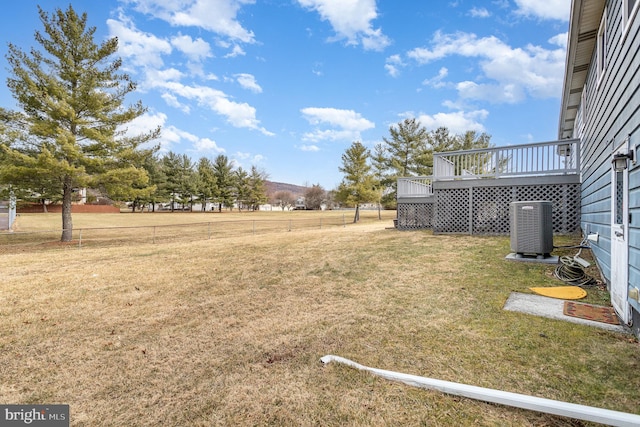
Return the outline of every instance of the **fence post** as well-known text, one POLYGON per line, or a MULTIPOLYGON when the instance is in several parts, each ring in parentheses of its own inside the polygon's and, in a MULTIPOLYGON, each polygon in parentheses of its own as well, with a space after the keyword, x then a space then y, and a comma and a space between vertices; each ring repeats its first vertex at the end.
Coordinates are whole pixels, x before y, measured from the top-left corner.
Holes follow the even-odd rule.
POLYGON ((156 242, 156 226, 153 226, 153 230, 152 243, 155 244, 156 242))
POLYGON ((82 229, 79 229, 79 239, 78 248, 81 249, 82 243, 82 229))
POLYGON ((12 189, 10 190, 9 209, 8 226, 8 230, 12 232, 14 228, 12 228, 16 218, 16 197, 12 189))

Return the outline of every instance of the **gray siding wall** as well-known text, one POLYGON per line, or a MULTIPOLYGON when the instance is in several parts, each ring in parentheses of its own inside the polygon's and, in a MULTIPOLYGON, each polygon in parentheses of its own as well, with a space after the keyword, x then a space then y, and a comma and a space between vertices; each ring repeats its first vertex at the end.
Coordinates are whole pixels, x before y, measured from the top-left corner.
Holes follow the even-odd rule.
MULTIPOLYGON (((597 72, 595 51, 587 79, 583 110, 585 124, 584 133, 580 135, 582 142, 582 188, 581 225, 585 233, 599 233, 600 237, 598 244, 592 244, 593 251, 606 281, 610 279, 611 266, 610 249, 611 195, 611 163, 612 151, 630 135, 630 148, 640 144, 640 38, 638 34, 640 23, 640 14, 636 14, 623 40, 622 5, 621 0, 610 0, 606 2, 607 36, 607 66, 599 82, 597 72)), ((629 274, 630 285, 640 286, 640 162, 630 169, 629 179, 630 195, 629 206, 632 219, 630 223, 629 274)), ((637 311, 640 307, 636 302, 630 301, 637 311)))

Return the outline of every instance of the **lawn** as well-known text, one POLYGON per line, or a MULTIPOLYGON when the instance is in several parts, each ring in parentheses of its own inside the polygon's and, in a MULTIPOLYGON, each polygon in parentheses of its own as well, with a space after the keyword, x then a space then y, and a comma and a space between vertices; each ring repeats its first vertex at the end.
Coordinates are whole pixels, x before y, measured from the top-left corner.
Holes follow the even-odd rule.
MULTIPOLYGON (((568 426, 585 425, 572 420, 446 395, 391 382, 336 364, 323 366, 318 359, 327 354, 340 355, 367 366, 640 414, 640 351, 635 338, 587 326, 501 310, 511 291, 528 292, 528 287, 563 285, 551 276, 551 266, 504 261, 509 249, 509 237, 435 236, 429 231, 401 232, 391 228, 390 216, 379 222, 368 216, 362 224, 347 225, 178 241, 118 245, 48 248, 36 244, 0 256, 1 285, 0 304, 0 403, 69 403, 73 425, 92 426, 337 425, 523 425, 568 426)), ((75 226, 132 225, 132 221, 185 221, 182 217, 146 214, 121 214, 114 219, 74 216, 75 226)), ((18 218, 19 230, 35 230, 48 215, 18 218)), ((605 300, 602 290, 588 290, 592 299, 605 300)), ((571 238, 561 238, 556 244, 570 244, 571 238)))

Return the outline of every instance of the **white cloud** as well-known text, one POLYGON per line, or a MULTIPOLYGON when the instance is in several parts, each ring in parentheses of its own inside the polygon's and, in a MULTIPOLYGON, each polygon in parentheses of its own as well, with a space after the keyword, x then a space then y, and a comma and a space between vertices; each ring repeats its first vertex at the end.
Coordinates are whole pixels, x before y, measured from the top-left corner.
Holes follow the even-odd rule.
POLYGON ((469 15, 475 18, 486 18, 490 16, 491 15, 489 11, 485 8, 478 8, 474 7, 469 11, 469 15))
POLYGON ((238 45, 234 45, 232 49, 228 54, 224 55, 224 58, 233 58, 239 56, 245 56, 246 52, 242 49, 242 47, 238 45))
POLYGON ((194 149, 199 152, 218 153, 224 153, 225 150, 217 146, 216 142, 208 138, 202 138, 194 142, 194 149))
POLYGON ((568 41, 568 32, 567 32, 556 35, 548 40, 549 43, 552 44, 556 45, 564 49, 566 49, 568 41))
POLYGON ((311 70, 312 73, 319 77, 323 76, 324 74, 322 71, 322 67, 325 65, 321 62, 316 62, 311 70))
POLYGON ((242 87, 251 91, 255 93, 262 93, 262 89, 256 81, 255 77, 251 74, 244 73, 240 73, 235 75, 237 81, 242 87))
POLYGON ((388 74, 392 77, 398 77, 400 73, 400 71, 398 67, 396 65, 387 63, 384 67, 388 74))
MULTIPOLYGON (((140 32, 129 21, 123 22, 109 19, 108 24, 112 35, 118 37, 121 42, 119 49, 120 54, 128 60, 132 65, 141 67, 144 71, 144 79, 140 85, 140 90, 156 89, 162 91, 162 97, 169 105, 180 109, 185 112, 190 111, 190 107, 179 99, 195 100, 199 104, 207 107, 216 113, 225 117, 229 123, 236 127, 253 129, 259 131, 268 136, 273 136, 273 133, 260 126, 260 122, 256 117, 256 112, 255 108, 246 103, 233 102, 224 92, 205 86, 194 85, 190 86, 179 82, 185 74, 174 68, 162 70, 163 61, 162 54, 171 54, 172 48, 170 43, 165 40, 140 32)), ((180 36, 172 39, 174 45, 191 57, 201 58, 209 54, 209 45, 198 40, 194 41, 189 37, 180 36)), ((251 75, 239 75, 238 81, 244 87, 254 91, 261 90, 251 75)), ((191 69, 193 73, 200 73, 205 77, 214 80, 218 78, 212 74, 204 76, 204 72, 197 67, 191 69)))
MULTIPOLYGON (((152 131, 159 127, 163 127, 167 119, 166 114, 162 113, 151 114, 147 112, 131 121, 126 126, 126 136, 131 137, 152 131)), ((162 137, 158 140, 153 141, 154 144, 160 144, 162 148, 171 143, 169 141, 165 141, 162 137)))
POLYGON ((156 86, 167 90, 175 97, 182 97, 189 100, 193 100, 203 106, 207 107, 216 113, 224 116, 231 125, 241 128, 247 128, 257 130, 266 135, 273 136, 274 134, 260 126, 260 122, 256 117, 256 112, 255 108, 246 103, 240 103, 232 101, 224 92, 210 87, 197 85, 190 86, 177 82, 159 82, 156 86))
POLYGON ((446 67, 442 67, 439 71, 437 76, 435 76, 429 79, 425 79, 422 84, 428 86, 430 86, 436 88, 440 88, 446 85, 443 81, 443 79, 447 77, 448 73, 448 69, 446 67))
POLYGON ((133 66, 152 67, 159 68, 163 66, 163 62, 162 55, 166 55, 172 52, 171 44, 167 41, 152 34, 145 33, 136 29, 132 22, 121 16, 120 20, 108 19, 107 24, 110 35, 118 38, 118 53, 123 57, 127 58, 133 66))
POLYGON ((347 44, 354 45, 361 44, 365 50, 382 50, 390 44, 389 38, 382 33, 381 29, 374 29, 371 22, 377 18, 376 4, 375 0, 352 0, 348 1, 332 0, 298 0, 299 4, 306 8, 317 11, 323 21, 329 21, 336 34, 336 39, 347 39, 347 44))
POLYGON ((302 145, 301 147, 300 145, 300 150, 310 152, 315 152, 320 151, 319 147, 315 145, 302 145))
POLYGON ((185 113, 188 114, 190 113, 190 107, 187 105, 180 103, 178 99, 173 95, 169 93, 165 93, 161 95, 161 96, 169 106, 179 109, 185 113))
POLYGON ((510 83, 500 84, 480 84, 470 81, 462 81, 455 86, 461 98, 466 99, 484 100, 493 103, 516 103, 522 101, 526 96, 522 86, 510 83))
POLYGON ((161 85, 163 82, 178 81, 185 75, 182 72, 174 68, 170 68, 161 70, 152 68, 145 70, 145 78, 147 82, 153 82, 152 86, 156 86, 161 85))
POLYGON ((307 120, 312 124, 317 125, 322 123, 326 123, 333 126, 337 126, 345 129, 361 131, 376 127, 374 123, 364 118, 358 113, 352 110, 347 110, 332 108, 327 108, 309 107, 301 110, 307 120))
POLYGON ((539 0, 514 0, 517 6, 516 13, 522 15, 539 19, 546 19, 559 20, 565 22, 569 20, 570 9, 571 5, 571 0, 547 0, 543 1, 539 0))
POLYGON ((182 130, 172 125, 166 125, 167 119, 167 115, 163 113, 156 113, 154 114, 147 113, 135 119, 127 125, 127 130, 126 134, 129 136, 137 135, 151 131, 161 126, 161 134, 158 140, 153 141, 154 144, 159 144, 161 152, 167 152, 172 150, 172 146, 178 144, 185 142, 191 145, 185 149, 202 152, 219 153, 226 152, 223 148, 218 147, 214 140, 207 138, 201 138, 191 133, 182 130))
POLYGON ((481 132, 485 131, 484 125, 480 122, 487 118, 489 114, 487 110, 482 109, 468 112, 463 111, 459 111, 448 113, 437 113, 433 115, 421 114, 416 119, 427 129, 436 129, 443 126, 448 128, 451 133, 460 134, 470 130, 481 132))
POLYGON ((388 57, 386 59, 384 68, 391 77, 398 77, 400 73, 400 67, 405 65, 402 60, 400 55, 396 54, 388 57))
POLYGON ((162 151, 170 151, 172 145, 181 144, 184 142, 190 143, 190 147, 186 147, 186 151, 191 151, 211 153, 224 153, 225 150, 217 146, 217 144, 212 140, 208 138, 201 138, 189 132, 180 129, 172 125, 163 127, 160 140, 163 148, 162 151))
POLYGON ((547 49, 529 44, 523 48, 515 48, 510 46, 493 36, 478 38, 475 34, 459 32, 454 34, 444 34, 437 32, 433 39, 431 48, 417 48, 408 52, 407 56, 421 64, 427 63, 455 55, 480 59, 479 65, 483 73, 479 81, 464 81, 457 84, 457 88, 461 97, 488 101, 513 103, 522 101, 528 95, 539 98, 556 97, 561 91, 565 57, 565 48, 547 49))
POLYGON ((306 133, 302 139, 310 141, 331 140, 359 140, 361 132, 375 127, 374 123, 364 118, 358 113, 352 110, 346 110, 331 108, 323 108, 309 107, 301 110, 306 120, 311 124, 315 126, 325 125, 332 129, 323 129, 317 128, 312 132, 306 133))
POLYGON ((254 43, 254 33, 242 27, 237 18, 238 13, 242 6, 255 3, 255 0, 175 0, 171 1, 163 0, 128 0, 135 4, 136 10, 163 20, 175 26, 192 26, 211 31, 223 36, 246 43, 254 43))
POLYGON ((264 156, 260 154, 252 155, 251 153, 247 152, 236 152, 234 155, 236 162, 240 163, 240 161, 250 160, 250 163, 254 165, 262 162, 266 159, 265 158, 264 156))
POLYGON ((194 39, 187 35, 181 35, 171 38, 171 44, 186 55, 190 59, 194 61, 200 61, 205 58, 212 56, 210 46, 207 42, 200 38, 194 39))

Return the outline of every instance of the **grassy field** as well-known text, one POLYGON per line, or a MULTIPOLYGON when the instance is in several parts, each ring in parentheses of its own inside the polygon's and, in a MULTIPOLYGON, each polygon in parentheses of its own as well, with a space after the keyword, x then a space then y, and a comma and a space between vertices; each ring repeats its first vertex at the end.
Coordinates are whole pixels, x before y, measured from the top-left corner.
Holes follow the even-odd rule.
MULTIPOLYGON (((32 251, 36 245, 39 249, 58 249, 62 247, 113 246, 122 246, 152 243, 172 243, 240 236, 250 234, 254 235, 278 232, 319 229, 337 226, 343 227, 353 222, 354 211, 342 210, 321 212, 307 211, 267 212, 262 211, 254 212, 181 212, 93 214, 79 213, 73 214, 73 242, 60 245, 61 228, 61 213, 20 214, 19 219, 11 232, 0 232, 0 253, 8 253, 25 250, 32 251)), ((364 210, 361 214, 361 222, 366 223, 379 220, 378 210, 364 210)), ((382 211, 380 217, 391 225, 396 211, 382 211)))
MULTIPOLYGON (((348 213, 347 225, 182 241, 75 247, 34 245, 0 256, 0 403, 69 403, 73 426, 79 426, 341 425, 573 426, 586 425, 572 420, 450 396, 394 383, 339 365, 322 366, 318 359, 327 354, 339 355, 368 366, 640 414, 640 347, 632 337, 590 327, 502 310, 511 291, 528 292, 528 287, 563 285, 552 276, 551 266, 504 261, 509 249, 509 237, 435 236, 429 231, 401 232, 391 228, 391 216, 380 222, 370 215, 361 224, 349 225, 352 213, 348 213)), ((122 214, 108 218, 101 215, 74 216, 75 227, 132 226, 157 221, 184 223, 193 214, 168 215, 122 214)), ((50 230, 49 215, 18 217, 18 230, 50 230)), ((606 291, 589 288, 589 301, 607 301, 606 291)), ((555 244, 571 244, 570 238, 560 238, 555 244)))

